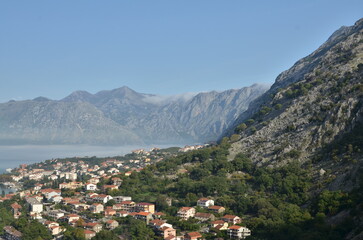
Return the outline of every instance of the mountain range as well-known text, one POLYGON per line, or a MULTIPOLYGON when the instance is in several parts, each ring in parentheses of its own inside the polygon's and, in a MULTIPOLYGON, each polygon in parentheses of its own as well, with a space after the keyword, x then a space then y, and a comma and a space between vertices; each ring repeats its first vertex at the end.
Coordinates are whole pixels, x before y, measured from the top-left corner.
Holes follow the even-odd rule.
POLYGON ((102 144, 120 145, 143 144, 185 144, 215 141, 241 113, 247 109, 249 103, 267 90, 269 86, 256 84, 249 87, 218 92, 214 91, 195 94, 190 93, 171 96, 167 96, 139 93, 125 86, 117 89, 92 94, 85 91, 77 91, 60 100, 52 100, 42 97, 38 97, 32 100, 18 101, 11 101, 0 104, 0 144, 102 144))

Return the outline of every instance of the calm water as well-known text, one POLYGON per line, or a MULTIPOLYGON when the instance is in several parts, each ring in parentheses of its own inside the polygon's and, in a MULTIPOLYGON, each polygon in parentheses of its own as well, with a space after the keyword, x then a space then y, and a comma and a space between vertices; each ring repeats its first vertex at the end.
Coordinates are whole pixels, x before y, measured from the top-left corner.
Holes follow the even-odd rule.
POLYGON ((29 164, 43 161, 56 158, 93 156, 102 157, 110 157, 120 155, 124 155, 131 152, 132 150, 142 148, 148 150, 153 147, 164 148, 171 147, 171 145, 164 145, 142 146, 100 146, 78 145, 23 145, 19 146, 0 146, 0 171, 1 173, 5 172, 5 169, 17 167, 22 163, 29 164))
POLYGON ((12 189, 7 188, 3 188, 0 184, 0 196, 3 194, 14 193, 17 191, 12 189))

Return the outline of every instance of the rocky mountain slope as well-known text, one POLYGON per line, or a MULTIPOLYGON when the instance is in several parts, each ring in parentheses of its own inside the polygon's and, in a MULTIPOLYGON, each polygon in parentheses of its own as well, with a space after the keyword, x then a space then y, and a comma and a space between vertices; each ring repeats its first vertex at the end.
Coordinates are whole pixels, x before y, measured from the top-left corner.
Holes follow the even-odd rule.
POLYGON ((292 163, 298 163, 302 169, 308 169, 313 184, 309 190, 312 201, 306 203, 302 208, 326 207, 333 210, 329 211, 324 222, 337 231, 342 235, 347 239, 362 240, 363 216, 361 201, 363 185, 363 50, 363 18, 350 27, 342 27, 331 36, 324 44, 311 54, 295 63, 293 67, 278 76, 271 89, 251 103, 248 110, 241 114, 233 125, 225 134, 231 143, 228 158, 231 162, 242 154, 249 157, 260 169, 278 169, 292 163), (333 199, 343 202, 345 196, 352 204, 344 203, 335 209, 333 199))
POLYGON ((138 93, 127 87, 123 87, 108 91, 103 91, 93 94, 83 91, 76 91, 62 100, 56 101, 41 97, 32 100, 22 101, 11 101, 0 104, 0 144, 34 143, 45 144, 110 144, 119 145, 149 143, 179 143, 183 144, 215 140, 242 112, 246 110, 249 103, 266 91, 268 87, 263 85, 255 85, 245 88, 220 92, 211 92, 164 97, 157 95, 138 93))
POLYGON ((254 160, 263 164, 277 164, 285 162, 292 158, 306 161, 324 147, 351 131, 362 119, 362 93, 363 87, 362 83, 363 65, 363 20, 359 20, 354 26, 341 28, 330 37, 328 41, 310 55, 298 61, 293 67, 279 75, 270 90, 250 104, 249 109, 241 115, 230 130, 229 134, 233 132, 240 135, 240 140, 233 143, 231 151, 231 159, 239 152, 248 152, 254 160))

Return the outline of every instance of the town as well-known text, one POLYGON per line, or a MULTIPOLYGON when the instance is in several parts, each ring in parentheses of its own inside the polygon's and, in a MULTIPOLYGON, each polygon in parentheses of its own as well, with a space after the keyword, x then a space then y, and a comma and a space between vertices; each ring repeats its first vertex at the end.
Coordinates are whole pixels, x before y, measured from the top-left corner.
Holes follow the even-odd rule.
MULTIPOLYGON (((167 214, 159 210, 160 206, 153 202, 137 202, 133 200, 132 191, 126 196, 120 194, 124 179, 131 177, 134 172, 140 171, 146 166, 161 161, 165 158, 175 156, 180 153, 205 147, 203 145, 199 145, 163 151, 155 147, 149 151, 141 149, 135 150, 124 159, 106 158, 99 161, 80 158, 68 159, 55 159, 27 166, 24 163, 7 175, 12 180, 5 183, 20 189, 15 193, 7 194, 0 198, 1 202, 9 201, 12 215, 15 220, 25 216, 28 219, 36 220, 47 228, 53 239, 63 239, 68 229, 64 226, 71 226, 80 230, 85 239, 91 239, 103 230, 112 231, 119 227, 121 218, 132 218, 140 221, 154 231, 157 239, 180 240, 205 239, 203 235, 207 233, 213 233, 215 230, 225 232, 229 239, 244 239, 251 235, 251 231, 242 224, 242 220, 239 216, 225 213, 225 207, 216 205, 212 198, 200 198, 191 206, 180 207, 175 215, 180 221, 194 220, 200 227, 198 231, 182 231, 167 221, 167 214)), ((12 226, 5 226, 3 230, 3 239, 22 239, 22 233, 12 226)), ((172 199, 166 199, 167 205, 172 206, 172 199)))

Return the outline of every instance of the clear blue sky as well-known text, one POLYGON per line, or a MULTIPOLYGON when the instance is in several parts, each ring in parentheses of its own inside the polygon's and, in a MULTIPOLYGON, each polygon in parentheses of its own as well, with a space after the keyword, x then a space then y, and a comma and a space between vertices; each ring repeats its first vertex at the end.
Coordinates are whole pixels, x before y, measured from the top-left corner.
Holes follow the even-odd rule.
POLYGON ((290 67, 294 62, 312 52, 342 25, 350 25, 363 16, 363 0, 327 0, 287 1, 207 0, 147 0, 143 1, 131 0, 64 0, 60 1, 38 0, 8 1, 2 0, 0 4, 0 103, 13 99, 28 99, 43 95, 52 99, 60 99, 76 90, 85 90, 94 93, 100 90, 111 89, 126 85, 139 92, 152 93, 167 95, 181 93, 238 88, 256 83, 272 83, 280 72, 290 67))

